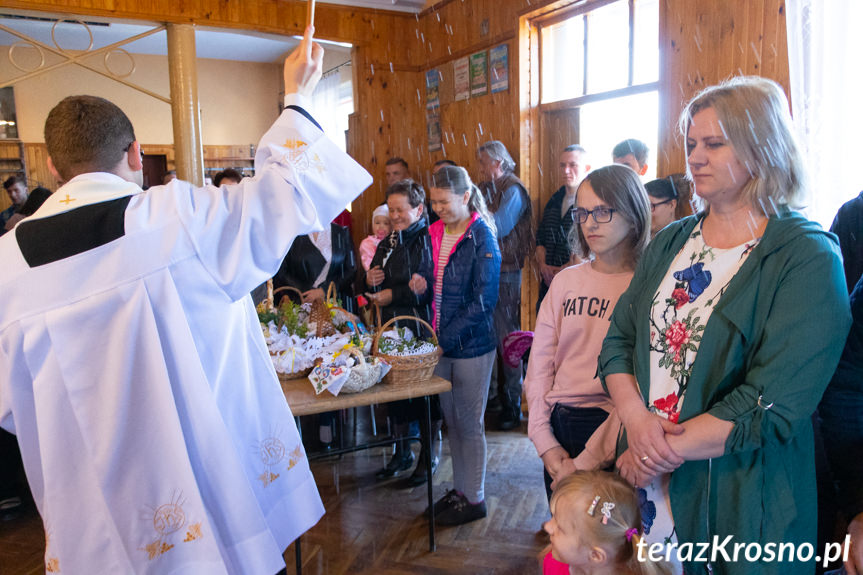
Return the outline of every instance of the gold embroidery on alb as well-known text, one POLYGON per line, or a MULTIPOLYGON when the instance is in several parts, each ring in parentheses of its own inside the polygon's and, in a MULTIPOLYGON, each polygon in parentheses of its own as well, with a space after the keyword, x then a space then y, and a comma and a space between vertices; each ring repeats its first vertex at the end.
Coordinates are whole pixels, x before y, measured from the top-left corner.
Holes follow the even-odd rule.
MULTIPOLYGON (((169 503, 161 505, 147 513, 145 518, 150 519, 157 538, 140 549, 148 554, 148 559, 152 560, 169 551, 175 547, 176 539, 170 543, 169 538, 179 537, 187 523, 187 518, 183 506, 185 502, 180 491, 169 503)), ((189 542, 202 538, 201 521, 190 525, 182 542, 189 542)))
POLYGON ((70 198, 70 195, 66 192, 65 199, 61 200, 59 200, 60 202, 66 204, 67 206, 72 202, 76 201, 78 200, 74 198, 70 198))
POLYGON ((301 444, 298 444, 295 449, 291 452, 289 462, 287 468, 289 470, 293 468, 303 457, 303 453, 301 444))
POLYGON ((190 526, 183 541, 188 542, 196 540, 202 538, 201 526, 201 522, 190 525, 190 526))
POLYGON ((61 573, 60 568, 59 559, 55 557, 49 557, 49 550, 51 542, 51 531, 46 525, 45 531, 46 547, 45 556, 45 565, 46 573, 61 573))
POLYGON ((287 149, 286 158, 294 167, 298 172, 303 173, 314 167, 319 173, 323 173, 325 169, 324 165, 319 156, 315 153, 309 153, 307 149, 309 146, 307 142, 297 139, 288 139, 283 146, 287 149))
POLYGON ((263 472, 258 477, 265 488, 273 482, 281 476, 272 472, 273 468, 285 459, 286 449, 284 443, 274 435, 265 439, 258 445, 257 450, 265 468, 263 472))
POLYGON ((186 521, 185 514, 181 506, 176 503, 164 504, 155 510, 153 521, 154 529, 161 535, 167 535, 179 530, 184 526, 186 521))

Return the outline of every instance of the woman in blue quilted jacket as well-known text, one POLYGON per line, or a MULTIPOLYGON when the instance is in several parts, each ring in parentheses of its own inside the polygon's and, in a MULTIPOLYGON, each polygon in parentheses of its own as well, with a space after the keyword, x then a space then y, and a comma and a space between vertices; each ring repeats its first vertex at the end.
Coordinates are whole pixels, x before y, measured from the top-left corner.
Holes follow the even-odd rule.
POLYGON ((471 181, 465 168, 446 166, 434 174, 430 192, 432 208, 441 218, 430 226, 434 268, 434 324, 443 354, 434 374, 452 381, 452 391, 441 395, 441 406, 447 426, 453 465, 454 488, 434 505, 435 520, 442 525, 458 525, 486 517, 487 511, 483 495, 486 466, 486 444, 484 430, 484 414, 488 391, 488 382, 495 357, 496 343, 492 316, 497 302, 501 257, 492 220, 480 191, 471 181))

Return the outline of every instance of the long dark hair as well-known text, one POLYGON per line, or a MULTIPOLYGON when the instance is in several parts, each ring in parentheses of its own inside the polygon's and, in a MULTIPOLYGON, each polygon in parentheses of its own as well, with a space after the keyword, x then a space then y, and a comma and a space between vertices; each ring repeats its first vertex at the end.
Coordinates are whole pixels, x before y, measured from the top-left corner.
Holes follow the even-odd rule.
POLYGON ((470 196, 468 202, 468 207, 471 213, 477 213, 496 235, 496 228, 493 218, 488 209, 484 198, 477 186, 473 184, 466 170, 459 166, 445 166, 432 175, 432 187, 450 190, 452 194, 461 195, 470 190, 470 196))

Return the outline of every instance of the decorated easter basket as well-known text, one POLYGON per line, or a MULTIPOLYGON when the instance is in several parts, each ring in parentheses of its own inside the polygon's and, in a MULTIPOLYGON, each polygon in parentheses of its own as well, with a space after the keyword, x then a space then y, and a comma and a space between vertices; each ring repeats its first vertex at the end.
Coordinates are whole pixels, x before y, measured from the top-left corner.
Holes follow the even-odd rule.
POLYGON ((392 318, 377 330, 372 347, 372 355, 383 359, 392 367, 383 379, 384 383, 415 383, 429 379, 432 375, 440 357, 437 337, 431 325, 419 318, 405 315, 392 318), (432 352, 410 355, 393 355, 380 352, 379 348, 380 340, 387 328, 399 320, 409 320, 417 322, 425 326, 432 335, 431 341, 435 347, 432 352))
MULTIPOLYGON (((298 289, 291 286, 284 286, 272 291, 272 280, 268 280, 268 297, 265 303, 269 309, 275 311, 275 295, 282 292, 293 292, 297 294, 302 302, 302 292, 298 289)), ((285 381, 300 379, 307 377, 313 368, 311 366, 307 368, 289 373, 277 372, 279 379, 285 381)), ((270 355, 276 357, 282 354, 290 353, 287 351, 273 353, 271 350, 270 355)), ((279 330, 284 325, 281 316, 277 322, 279 330)))
POLYGON ((378 358, 369 361, 359 349, 354 347, 350 349, 350 354, 357 358, 359 363, 352 368, 348 379, 341 389, 339 393, 356 393, 364 391, 381 381, 381 374, 387 366, 382 359, 378 358))

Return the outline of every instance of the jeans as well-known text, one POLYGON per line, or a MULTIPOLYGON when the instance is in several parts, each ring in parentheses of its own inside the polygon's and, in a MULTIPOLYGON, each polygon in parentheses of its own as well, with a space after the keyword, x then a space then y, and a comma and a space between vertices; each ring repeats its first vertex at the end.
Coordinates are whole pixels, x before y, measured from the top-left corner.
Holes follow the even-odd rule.
MULTIPOLYGON (((596 429, 604 422, 608 415, 606 411, 600 408, 582 408, 572 407, 556 404, 551 412, 551 424, 555 438, 567 452, 572 459, 578 456, 584 449, 587 442, 596 429)), ((545 485, 548 499, 550 500, 552 492, 551 488, 552 478, 544 468, 545 485)))
POLYGON ((491 377, 489 395, 492 399, 499 396, 505 415, 515 419, 519 414, 521 403, 523 364, 522 360, 515 368, 507 366, 503 360, 503 341, 510 333, 521 329, 520 313, 521 309, 521 271, 500 273, 499 298, 494 314, 494 323, 497 342, 497 358, 491 377))
POLYGON ((478 357, 462 359, 442 357, 435 369, 436 375, 452 382, 452 390, 440 395, 441 408, 447 427, 453 466, 454 489, 464 494, 470 503, 477 503, 484 500, 484 486, 487 448, 484 430, 484 415, 488 393, 488 383, 495 354, 493 350, 478 357))

